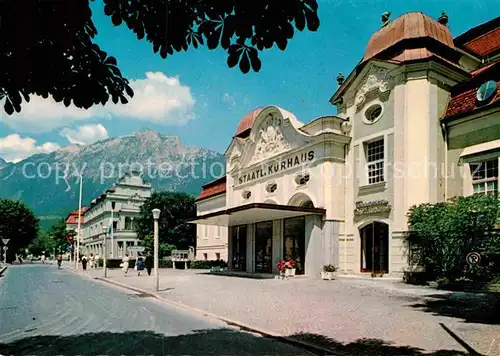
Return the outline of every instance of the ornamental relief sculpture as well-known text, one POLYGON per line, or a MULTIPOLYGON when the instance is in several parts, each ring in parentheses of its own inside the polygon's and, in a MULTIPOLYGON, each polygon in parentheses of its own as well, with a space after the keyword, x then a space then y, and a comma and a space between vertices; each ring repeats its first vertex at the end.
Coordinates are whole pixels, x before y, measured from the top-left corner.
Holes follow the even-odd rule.
POLYGON ((388 70, 385 68, 377 67, 373 67, 365 82, 356 95, 355 100, 355 105, 359 107, 361 105, 365 102, 367 94, 373 91, 377 91, 379 93, 385 93, 389 91, 391 86, 391 78, 388 74, 388 70))
POLYGON ((259 137, 256 143, 254 152, 250 164, 256 163, 264 160, 268 158, 279 154, 289 149, 289 145, 285 139, 282 132, 281 128, 278 126, 268 126, 268 127, 259 131, 259 137))

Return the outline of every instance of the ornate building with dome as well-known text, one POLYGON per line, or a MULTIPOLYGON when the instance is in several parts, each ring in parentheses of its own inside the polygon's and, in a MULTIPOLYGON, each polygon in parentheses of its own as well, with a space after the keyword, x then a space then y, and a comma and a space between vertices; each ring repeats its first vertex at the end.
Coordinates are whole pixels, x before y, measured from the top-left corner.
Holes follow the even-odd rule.
POLYGON ((314 277, 319 276, 322 266, 332 263, 348 274, 372 273, 399 277, 408 267, 408 253, 403 237, 408 230, 407 214, 412 205, 445 201, 458 195, 497 194, 500 145, 500 17, 475 27, 454 39, 445 13, 436 20, 418 11, 391 20, 389 12, 382 15, 382 26, 371 38, 360 61, 348 76, 337 75, 338 86, 329 102, 337 108, 337 116, 322 116, 309 123, 302 123, 291 113, 277 106, 260 107, 243 117, 226 152, 227 176, 206 185, 197 200, 198 216, 193 222, 198 224, 197 258, 213 259, 217 256, 228 261, 230 270, 258 273, 275 273, 278 259, 289 257, 297 262, 296 273, 314 277))

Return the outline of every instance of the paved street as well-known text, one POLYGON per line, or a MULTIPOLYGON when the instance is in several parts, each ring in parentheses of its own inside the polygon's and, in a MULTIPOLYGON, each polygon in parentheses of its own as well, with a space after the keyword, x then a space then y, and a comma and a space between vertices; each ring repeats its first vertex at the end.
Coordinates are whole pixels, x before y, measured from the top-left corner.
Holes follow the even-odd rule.
MULTIPOLYGON (((453 293, 379 280, 339 279, 332 281, 325 281, 303 278, 284 280, 267 279, 261 280, 205 274, 204 271, 164 269, 160 271, 160 296, 168 301, 179 303, 266 331, 328 347, 343 355, 383 355, 419 355, 446 349, 445 354, 457 355, 467 351, 452 334, 482 354, 500 355, 500 315, 491 297, 479 294, 453 293)), ((118 270, 110 270, 108 275, 110 280, 152 292, 153 278, 144 275, 139 277, 132 272, 126 277, 118 270)), ((97 271, 94 276, 102 276, 102 271, 97 271)))
POLYGON ((142 294, 128 292, 75 274, 65 269, 58 270, 54 265, 11 266, 0 280, 0 355, 92 355, 101 354, 112 355, 221 354, 304 354, 305 352, 290 345, 237 330, 218 320, 188 313, 142 294))

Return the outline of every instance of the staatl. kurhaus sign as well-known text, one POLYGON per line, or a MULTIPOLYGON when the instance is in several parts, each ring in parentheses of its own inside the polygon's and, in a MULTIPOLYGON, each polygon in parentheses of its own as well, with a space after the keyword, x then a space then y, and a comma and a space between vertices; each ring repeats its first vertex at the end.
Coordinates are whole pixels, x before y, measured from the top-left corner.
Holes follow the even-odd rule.
POLYGON ((278 173, 285 170, 305 164, 310 162, 314 160, 315 154, 314 150, 308 152, 299 154, 295 156, 270 163, 265 163, 262 167, 241 175, 238 179, 238 183, 241 184, 247 183, 252 181, 258 179, 278 173))

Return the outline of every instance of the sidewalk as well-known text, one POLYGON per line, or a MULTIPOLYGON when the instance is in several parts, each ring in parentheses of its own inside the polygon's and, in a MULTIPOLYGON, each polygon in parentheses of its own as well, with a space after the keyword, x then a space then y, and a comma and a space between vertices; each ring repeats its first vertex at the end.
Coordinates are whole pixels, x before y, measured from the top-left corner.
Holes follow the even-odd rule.
MULTIPOLYGON (((302 278, 286 280, 269 279, 259 280, 206 274, 207 271, 160 269, 160 292, 153 293, 153 277, 145 275, 139 277, 132 269, 126 278, 119 270, 108 270, 108 281, 124 285, 156 295, 168 302, 180 304, 276 335, 291 336, 335 348, 358 347, 365 343, 362 339, 375 339, 380 347, 389 347, 384 353, 395 352, 396 345, 432 351, 445 349, 449 350, 466 351, 441 327, 441 322, 477 351, 486 354, 489 349, 491 355, 500 354, 500 349, 491 351, 492 344, 498 346, 494 339, 500 335, 500 322, 490 320, 494 312, 484 306, 486 296, 463 293, 451 293, 390 282, 380 281, 340 279, 332 281, 325 281, 302 278)), ((103 277, 103 271, 94 271, 93 277, 103 277)))

